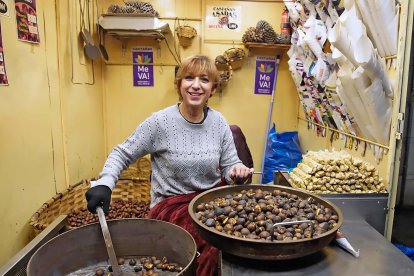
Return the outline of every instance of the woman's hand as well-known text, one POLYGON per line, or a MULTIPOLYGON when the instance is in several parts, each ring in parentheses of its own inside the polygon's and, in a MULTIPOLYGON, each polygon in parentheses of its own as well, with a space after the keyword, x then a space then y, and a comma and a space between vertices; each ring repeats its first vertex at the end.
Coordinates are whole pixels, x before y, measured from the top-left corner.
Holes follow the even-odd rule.
POLYGON ((231 179, 236 183, 234 184, 245 184, 250 178, 254 171, 254 169, 253 168, 249 168, 242 164, 243 163, 239 163, 235 165, 234 164, 232 171, 230 175, 231 179))

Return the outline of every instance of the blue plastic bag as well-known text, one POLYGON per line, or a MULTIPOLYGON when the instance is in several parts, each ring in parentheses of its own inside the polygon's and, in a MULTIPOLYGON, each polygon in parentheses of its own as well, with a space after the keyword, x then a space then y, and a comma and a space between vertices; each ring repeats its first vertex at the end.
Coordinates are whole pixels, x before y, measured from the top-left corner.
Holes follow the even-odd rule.
POLYGON ((277 133, 275 129, 275 123, 272 128, 268 134, 264 162, 262 183, 266 183, 273 182, 274 175, 274 171, 279 170, 285 171, 289 171, 297 166, 297 165, 302 159, 302 155, 298 138, 298 133, 297 131, 277 133))
POLYGON ((413 261, 414 261, 414 249, 413 247, 409 247, 402 244, 397 243, 393 244, 408 257, 413 261))

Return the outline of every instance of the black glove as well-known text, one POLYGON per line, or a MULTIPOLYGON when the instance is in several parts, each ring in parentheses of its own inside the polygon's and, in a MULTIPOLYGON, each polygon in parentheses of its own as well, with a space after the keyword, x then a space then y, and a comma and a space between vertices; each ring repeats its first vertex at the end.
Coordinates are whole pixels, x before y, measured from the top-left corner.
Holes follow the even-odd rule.
POLYGON ((92 213, 96 213, 96 209, 98 206, 102 206, 104 213, 107 214, 109 213, 109 207, 111 198, 111 194, 112 192, 110 188, 104 185, 99 185, 89 189, 85 194, 87 202, 87 206, 88 210, 92 213))

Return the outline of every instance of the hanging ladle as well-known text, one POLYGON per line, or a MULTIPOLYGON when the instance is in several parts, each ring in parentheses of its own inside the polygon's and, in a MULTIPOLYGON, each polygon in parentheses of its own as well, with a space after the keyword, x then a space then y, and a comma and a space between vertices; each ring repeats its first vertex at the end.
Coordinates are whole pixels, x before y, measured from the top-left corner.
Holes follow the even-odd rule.
POLYGON ((99 58, 100 52, 98 48, 94 44, 93 38, 91 34, 87 28, 86 30, 85 20, 84 9, 86 5, 88 5, 88 11, 87 9, 88 17, 88 23, 89 21, 89 0, 87 4, 86 1, 85 2, 84 7, 82 7, 81 0, 79 0, 79 4, 81 13, 81 30, 80 34, 82 38, 85 43, 84 50, 85 55, 89 58, 93 60, 95 60, 99 58))
POLYGON ((118 263, 117 257, 116 256, 111 238, 104 213, 102 207, 97 207, 96 210, 99 220, 102 232, 105 242, 109 258, 109 262, 112 267, 112 271, 114 276, 131 276, 135 274, 127 272, 122 272, 118 263))
POLYGON ((109 56, 104 45, 103 44, 103 38, 104 40, 103 34, 103 30, 99 27, 99 23, 98 25, 98 31, 99 45, 99 49, 103 58, 107 61, 109 60, 109 56))
POLYGON ((100 27, 99 22, 99 13, 98 0, 96 3, 96 7, 97 13, 96 11, 97 17, 97 29, 99 44, 99 49, 103 58, 107 61, 109 60, 109 56, 106 49, 104 45, 104 38, 103 29, 100 27))

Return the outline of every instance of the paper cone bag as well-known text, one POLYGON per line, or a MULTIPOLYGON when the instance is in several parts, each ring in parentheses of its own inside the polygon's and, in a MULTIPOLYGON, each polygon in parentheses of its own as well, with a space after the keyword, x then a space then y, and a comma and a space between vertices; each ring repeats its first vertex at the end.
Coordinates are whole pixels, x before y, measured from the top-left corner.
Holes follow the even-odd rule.
POLYGON ((380 35, 381 31, 375 24, 375 20, 373 19, 373 15, 368 5, 367 1, 370 1, 368 0, 356 0, 357 4, 361 13, 362 17, 366 27, 367 27, 367 31, 369 36, 373 41, 374 44, 378 51, 381 56, 386 56, 385 51, 380 38, 381 34, 380 35))
POLYGON ((339 19, 341 23, 341 28, 343 27, 345 28, 349 38, 352 40, 351 44, 355 44, 355 43, 360 36, 365 34, 366 30, 365 26, 362 22, 357 15, 355 6, 351 6, 353 7, 348 11, 347 12, 342 14, 339 19))
POLYGON ((340 68, 337 75, 340 83, 342 87, 339 91, 341 99, 343 98, 347 107, 347 112, 349 110, 354 117, 354 119, 359 127, 365 138, 375 141, 378 141, 377 134, 372 124, 367 116, 367 111, 358 92, 355 89, 351 77, 352 72, 350 67, 346 68, 340 68))
POLYGON ((365 90, 363 94, 363 101, 367 108, 369 117, 371 122, 375 122, 376 127, 380 130, 380 143, 387 145, 388 143, 390 130, 392 102, 390 98, 386 97, 386 96, 382 88, 382 83, 380 79, 377 79, 373 81, 372 85, 365 90))
POLYGON ((357 64, 354 57, 353 52, 351 49, 351 41, 347 34, 346 29, 341 27, 341 23, 337 22, 334 27, 329 30, 328 35, 328 39, 332 45, 338 49, 349 61, 355 65, 357 64))
POLYGON ((335 62, 341 67, 345 65, 344 64, 348 62, 348 60, 338 49, 334 47, 333 51, 332 52, 332 57, 335 62))
POLYGON ((306 33, 305 37, 305 41, 308 46, 316 57, 317 58, 321 58, 322 54, 322 48, 317 40, 315 35, 312 30, 308 30, 306 33))
POLYGON ((376 5, 375 1, 369 0, 371 1, 366 1, 368 8, 372 15, 372 17, 375 28, 377 28, 377 32, 379 33, 379 38, 384 49, 385 55, 386 56, 390 55, 390 50, 388 47, 387 37, 383 34, 387 31, 387 27, 390 22, 385 22, 383 17, 382 12, 378 6, 376 5))
POLYGON ((353 81, 355 89, 357 90, 360 96, 362 96, 364 91, 371 85, 371 81, 368 76, 364 73, 364 69, 362 67, 358 67, 352 74, 351 77, 353 81))
POLYGON ((371 80, 374 80, 378 78, 382 80, 384 91, 386 92, 387 96, 392 97, 392 87, 385 69, 385 64, 379 59, 374 51, 372 44, 368 37, 364 36, 361 36, 356 45, 355 58, 356 62, 363 68, 371 80))

